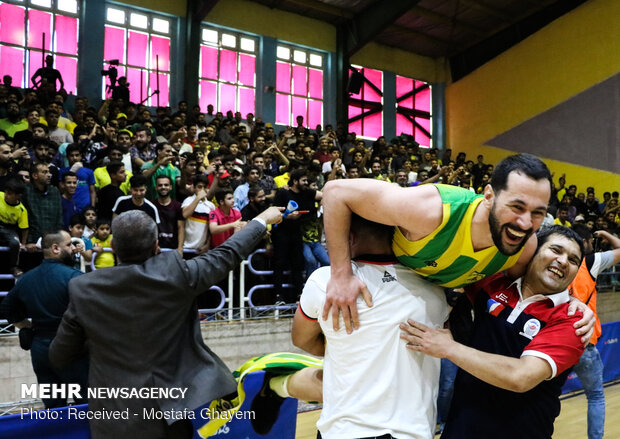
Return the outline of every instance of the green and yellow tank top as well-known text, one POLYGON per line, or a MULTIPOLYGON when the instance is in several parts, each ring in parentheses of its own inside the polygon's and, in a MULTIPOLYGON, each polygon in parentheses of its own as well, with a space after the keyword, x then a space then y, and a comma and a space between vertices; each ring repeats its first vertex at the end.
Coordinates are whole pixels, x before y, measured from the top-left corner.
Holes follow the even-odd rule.
POLYGON ((511 256, 504 255, 494 246, 474 252, 471 236, 471 223, 475 210, 483 199, 483 195, 477 195, 468 190, 453 186, 436 184, 443 202, 443 216, 441 225, 429 235, 417 241, 408 241, 397 226, 392 245, 394 253, 400 262, 431 282, 445 287, 456 288, 472 283, 513 266, 517 261, 521 253, 511 256))

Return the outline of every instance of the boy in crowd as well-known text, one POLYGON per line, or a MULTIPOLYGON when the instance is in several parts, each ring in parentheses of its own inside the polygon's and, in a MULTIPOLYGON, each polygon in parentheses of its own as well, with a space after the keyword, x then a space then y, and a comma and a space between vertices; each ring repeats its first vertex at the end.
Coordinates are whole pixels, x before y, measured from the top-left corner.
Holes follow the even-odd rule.
POLYGON ((234 198, 232 190, 228 189, 221 189, 216 192, 215 197, 219 207, 211 211, 209 217, 209 230, 212 236, 212 247, 216 247, 222 244, 231 236, 245 225, 245 222, 241 221, 241 212, 233 207, 234 203, 234 198))
POLYGON ((71 216, 69 227, 69 232, 75 247, 74 254, 75 261, 74 268, 86 273, 86 268, 89 264, 92 258, 93 246, 92 241, 88 238, 84 236, 84 232, 85 222, 83 214, 77 214, 71 216))
POLYGON ((198 250, 198 254, 202 254, 208 250, 210 245, 210 238, 208 225, 209 213, 216 208, 207 198, 207 190, 209 183, 208 177, 204 175, 196 175, 194 178, 194 195, 187 197, 182 204, 182 214, 185 219, 185 238, 184 247, 198 250))
POLYGON ((67 147, 66 151, 69 164, 69 168, 65 168, 60 171, 61 177, 65 172, 72 171, 76 173, 77 179, 77 187, 73 197, 78 211, 82 211, 86 206, 94 206, 96 201, 95 178, 92 170, 83 166, 82 161, 82 156, 78 144, 72 144, 67 147))
POLYGON ((23 273, 18 267, 18 263, 20 247, 25 245, 28 232, 28 217, 27 210, 21 202, 21 199, 25 189, 25 184, 17 177, 12 177, 7 180, 4 188, 4 192, 0 192, 0 245, 5 245, 9 247, 9 265, 11 273, 17 277, 23 273), (21 231, 21 244, 17 232, 21 231))
POLYGON ((97 253, 95 261, 95 268, 99 269, 107 267, 111 267, 115 265, 114 254, 110 252, 104 252, 103 249, 107 247, 111 247, 112 238, 111 231, 111 220, 104 218, 99 218, 97 221, 97 225, 95 233, 91 239, 93 246, 92 250, 97 253))

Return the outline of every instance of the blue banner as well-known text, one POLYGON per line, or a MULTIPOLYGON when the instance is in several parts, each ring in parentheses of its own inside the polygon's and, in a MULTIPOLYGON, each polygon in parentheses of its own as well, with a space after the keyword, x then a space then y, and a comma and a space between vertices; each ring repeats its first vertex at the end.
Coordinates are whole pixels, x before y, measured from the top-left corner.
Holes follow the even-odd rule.
MULTIPOLYGON (((602 335, 597 344, 597 348, 599 351, 604 368, 603 373, 603 381, 606 382, 620 378, 620 346, 618 342, 620 338, 620 321, 602 324, 602 335)), ((571 372, 562 390, 564 394, 581 389, 582 385, 574 372, 571 372)))

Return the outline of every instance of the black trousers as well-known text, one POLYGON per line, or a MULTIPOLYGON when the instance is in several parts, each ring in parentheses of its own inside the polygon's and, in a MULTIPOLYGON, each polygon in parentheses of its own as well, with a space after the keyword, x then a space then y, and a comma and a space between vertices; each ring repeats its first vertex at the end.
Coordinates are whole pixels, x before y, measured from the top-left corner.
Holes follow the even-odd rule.
POLYGON ((280 231, 272 234, 272 240, 274 247, 274 257, 273 261, 274 277, 274 300, 283 300, 287 303, 295 303, 301 293, 303 282, 303 272, 305 263, 303 255, 303 242, 300 235, 284 233, 280 231), (282 286, 284 275, 282 273, 288 269, 291 270, 291 281, 293 285, 293 289, 283 289, 282 286))

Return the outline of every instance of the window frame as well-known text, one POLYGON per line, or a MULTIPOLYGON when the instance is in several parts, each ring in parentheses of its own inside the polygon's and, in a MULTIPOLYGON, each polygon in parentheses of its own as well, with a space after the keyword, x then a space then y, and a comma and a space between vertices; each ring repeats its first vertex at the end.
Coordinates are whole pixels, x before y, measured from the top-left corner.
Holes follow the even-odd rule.
POLYGON ((433 88, 431 83, 408 77, 401 75, 396 75, 396 81, 401 78, 413 81, 413 89, 401 96, 396 96, 395 110, 397 137, 404 133, 398 131, 398 115, 405 117, 411 124, 412 132, 411 136, 418 145, 423 148, 432 148, 434 142, 432 130, 433 126, 433 117, 432 98, 433 88), (421 110, 415 106, 416 95, 421 92, 428 89, 429 91, 429 111, 421 110), (420 130, 424 136, 428 137, 429 141, 429 145, 424 145, 419 143, 416 138, 416 129, 420 130), (422 126, 415 120, 417 117, 429 120, 429 130, 422 126), (399 103, 411 97, 413 97, 413 108, 405 107, 399 103), (416 87, 416 82, 423 84, 416 87))
MULTIPOLYGON (((123 52, 124 60, 120 60, 119 65, 115 67, 124 69, 124 75, 119 72, 118 77, 127 76, 129 69, 139 70, 146 78, 143 91, 139 97, 131 96, 131 100, 137 105, 144 101, 143 105, 156 106, 170 106, 170 94, 168 94, 168 102, 159 103, 160 94, 156 94, 152 91, 157 90, 157 85, 151 86, 151 74, 167 75, 168 84, 164 85, 169 93, 172 73, 172 62, 171 57, 175 36, 172 31, 177 17, 158 12, 146 10, 128 5, 106 2, 104 21, 104 31, 109 27, 124 30, 124 43, 123 52), (130 63, 129 48, 129 32, 138 32, 147 36, 147 49, 146 60, 147 68, 130 63), (167 38, 169 43, 169 65, 167 70, 151 65, 152 57, 152 36, 163 38, 167 38), (124 23, 108 20, 108 9, 118 10, 124 12, 124 23), (146 16, 146 28, 131 24, 131 13, 146 16), (154 28, 155 19, 168 22, 168 32, 164 32, 154 28)), ((105 90, 109 82, 107 76, 102 76, 102 99, 110 98, 111 94, 105 90)), ((103 69, 108 70, 112 65, 104 60, 103 69)), ((104 37, 104 52, 105 50, 105 35, 104 37)))
MULTIPOLYGON (((80 2, 76 0, 76 12, 69 12, 58 7, 58 0, 50 0, 51 7, 33 4, 32 0, 2 0, 0 3, 4 3, 24 8, 24 26, 23 45, 19 45, 14 43, 0 42, 0 46, 6 46, 23 50, 23 71, 22 78, 19 79, 19 84, 13 83, 13 86, 24 88, 32 88, 30 59, 32 53, 39 54, 52 55, 55 61, 54 68, 57 69, 56 64, 57 55, 64 58, 71 58, 75 60, 75 90, 66 91, 70 93, 78 94, 79 72, 78 65, 79 53, 73 54, 57 50, 57 44, 55 36, 56 30, 56 17, 61 16, 75 18, 77 21, 76 44, 79 45, 80 20, 80 2), (50 23, 51 31, 51 35, 46 36, 46 40, 50 38, 49 50, 42 49, 41 47, 32 47, 28 45, 28 23, 30 10, 34 10, 49 13, 53 16, 50 23)), ((78 47, 75 52, 79 52, 78 47)))
MULTIPOLYGON (((260 38, 259 36, 231 29, 215 26, 210 23, 202 22, 200 29, 200 46, 198 80, 198 103, 204 103, 204 109, 201 104, 201 111, 207 111, 207 105, 213 105, 214 111, 226 114, 227 111, 240 112, 248 113, 247 109, 241 110, 242 101, 241 96, 241 90, 253 90, 254 94, 254 104, 250 112, 256 114, 257 86, 258 77, 257 72, 259 66, 260 38), (222 57, 222 50, 226 50, 235 53, 236 65, 236 81, 233 82, 222 78, 220 70, 222 57), (217 49, 217 65, 215 69, 217 78, 210 78, 203 76, 202 66, 203 58, 203 47, 208 47, 217 49), (254 80, 251 86, 241 82, 240 77, 240 71, 241 55, 248 55, 254 57, 254 80), (222 108, 222 100, 221 91, 223 85, 231 86, 235 87, 235 99, 234 108, 222 108), (210 83, 215 84, 215 100, 208 101, 210 98, 202 96, 202 83, 210 83), (209 41, 203 38, 205 31, 209 31, 217 33, 217 42, 213 41, 209 41), (241 46, 243 39, 252 41, 254 45, 254 50, 250 50, 241 46), (227 35, 235 37, 235 42, 234 46, 225 44, 224 39, 227 35)), ((245 114, 241 115, 245 118, 245 114)))
MULTIPOLYGON (((283 96, 287 96, 289 112, 289 120, 285 125, 296 127, 297 125, 296 119, 297 115, 293 110, 293 98, 300 98, 305 100, 305 111, 304 124, 311 129, 311 125, 316 125, 315 121, 311 124, 309 115, 310 111, 310 102, 320 102, 321 111, 319 124, 323 127, 325 119, 325 81, 328 76, 326 69, 328 58, 328 54, 320 50, 297 45, 282 41, 277 41, 276 46, 276 72, 278 62, 288 63, 290 67, 289 93, 277 90, 277 84, 274 89, 274 93, 276 97, 276 124, 282 124, 277 120, 278 108, 278 95, 283 96), (295 94, 293 66, 303 66, 306 70, 306 88, 305 95, 295 94), (310 94, 310 69, 321 70, 321 98, 313 97, 310 94), (305 63, 295 59, 295 52, 305 52, 305 63), (277 55, 280 48, 287 49, 289 53, 288 59, 277 55), (319 56, 321 60, 320 66, 311 63, 312 56, 319 56)), ((277 83, 277 73, 276 75, 276 85, 277 83)))
POLYGON ((360 89, 359 98, 353 98, 350 93, 347 103, 347 116, 349 125, 354 122, 361 120, 362 132, 356 133, 357 137, 368 140, 375 140, 379 137, 385 135, 383 127, 385 122, 385 108, 384 104, 385 96, 384 92, 385 82, 385 71, 379 69, 350 64, 349 68, 349 72, 358 71, 363 77, 362 84, 360 89), (364 124, 366 117, 370 116, 376 114, 381 114, 381 129, 380 136, 375 137, 364 134, 364 124), (364 74, 366 69, 381 73, 381 88, 377 87, 376 85, 366 78, 364 74), (368 84, 382 99, 379 101, 370 101, 365 99, 365 89, 364 84, 368 84), (361 114, 351 117, 348 116, 352 101, 360 104, 361 114))

